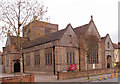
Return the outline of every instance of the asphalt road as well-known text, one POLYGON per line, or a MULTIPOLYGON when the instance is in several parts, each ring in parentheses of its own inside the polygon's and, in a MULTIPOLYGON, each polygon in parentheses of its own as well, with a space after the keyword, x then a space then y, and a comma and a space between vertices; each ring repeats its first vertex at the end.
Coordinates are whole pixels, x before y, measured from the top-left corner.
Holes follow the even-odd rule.
POLYGON ((101 81, 99 80, 95 80, 90 82, 118 82, 119 80, 117 79, 120 79, 120 78, 116 77, 112 78, 109 78, 105 79, 107 80, 103 79, 101 81))

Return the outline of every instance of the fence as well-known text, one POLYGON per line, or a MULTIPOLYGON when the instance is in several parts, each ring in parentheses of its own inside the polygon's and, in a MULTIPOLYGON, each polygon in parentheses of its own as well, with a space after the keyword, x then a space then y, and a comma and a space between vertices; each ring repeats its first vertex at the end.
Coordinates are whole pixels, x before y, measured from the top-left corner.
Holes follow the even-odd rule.
POLYGON ((106 68, 108 69, 97 69, 86 71, 88 70, 83 71, 79 71, 67 72, 58 72, 57 75, 57 79, 60 80, 69 79, 74 78, 87 77, 89 75, 90 76, 94 76, 104 74, 108 74, 112 72, 115 73, 113 72, 117 72, 120 70, 117 68, 108 68, 110 69, 106 68))
POLYGON ((19 76, 9 77, 4 77, 0 79, 0 83, 11 82, 16 82, 16 83, 17 84, 17 82, 30 82, 34 82, 34 75, 32 74, 28 75, 24 75, 23 77, 19 76))

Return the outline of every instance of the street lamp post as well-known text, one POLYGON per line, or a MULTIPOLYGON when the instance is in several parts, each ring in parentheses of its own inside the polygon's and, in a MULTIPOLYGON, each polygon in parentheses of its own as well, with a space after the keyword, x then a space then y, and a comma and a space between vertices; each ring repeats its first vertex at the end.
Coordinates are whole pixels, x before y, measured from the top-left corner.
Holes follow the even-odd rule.
POLYGON ((54 64, 53 68, 54 74, 55 76, 55 45, 53 45, 53 58, 54 64))

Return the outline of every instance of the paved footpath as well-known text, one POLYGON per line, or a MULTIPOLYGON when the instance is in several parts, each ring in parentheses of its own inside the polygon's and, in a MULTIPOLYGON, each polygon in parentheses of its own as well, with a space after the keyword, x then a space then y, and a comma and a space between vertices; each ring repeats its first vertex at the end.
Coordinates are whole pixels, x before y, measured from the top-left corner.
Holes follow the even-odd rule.
MULTIPOLYGON (((20 73, 14 74, 2 73, 0 73, 0 78, 5 77, 11 77, 16 76, 20 76, 20 73)), ((28 74, 24 74, 22 75, 26 75, 28 74)))
MULTIPOLYGON (((105 75, 94 76, 90 77, 90 80, 87 80, 87 77, 79 78, 70 79, 64 80, 57 80, 57 76, 51 75, 53 76, 49 75, 43 75, 35 74, 35 82, 98 82, 96 81, 101 82, 103 81, 104 82, 105 81, 104 76, 105 78, 105 75), (99 76, 101 76, 102 81, 101 79, 101 81, 98 80, 99 76)), ((118 77, 114 77, 113 79, 109 77, 111 77, 111 74, 107 74, 106 77, 107 75, 107 80, 111 80, 106 82, 118 82, 118 77)))

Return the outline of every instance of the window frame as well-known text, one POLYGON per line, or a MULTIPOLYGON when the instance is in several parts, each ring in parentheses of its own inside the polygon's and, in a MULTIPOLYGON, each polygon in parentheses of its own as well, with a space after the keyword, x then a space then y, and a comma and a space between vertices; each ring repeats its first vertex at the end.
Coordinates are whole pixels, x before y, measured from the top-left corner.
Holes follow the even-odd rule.
POLYGON ((40 52, 41 51, 37 50, 35 51, 34 52, 34 64, 35 66, 40 65, 40 52))
POLYGON ((45 65, 52 65, 53 63, 53 58, 52 49, 50 47, 49 49, 45 49, 45 65))
POLYGON ((75 53, 74 49, 70 49, 66 51, 66 58, 67 62, 65 63, 70 64, 75 64, 75 53))
POLYGON ((72 44, 72 35, 69 35, 69 44, 72 44))
POLYGON ((26 53, 26 66, 30 66, 30 53, 26 53))
POLYGON ((88 63, 91 64, 98 64, 98 58, 99 60, 98 55, 98 47, 97 45, 96 51, 93 52, 93 55, 88 58, 88 63))

